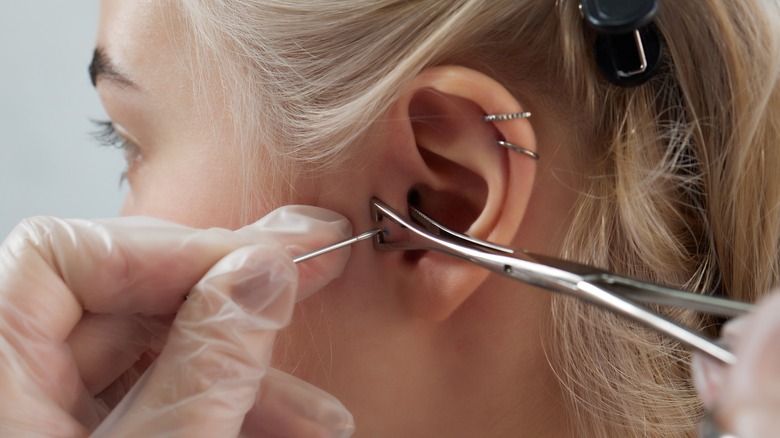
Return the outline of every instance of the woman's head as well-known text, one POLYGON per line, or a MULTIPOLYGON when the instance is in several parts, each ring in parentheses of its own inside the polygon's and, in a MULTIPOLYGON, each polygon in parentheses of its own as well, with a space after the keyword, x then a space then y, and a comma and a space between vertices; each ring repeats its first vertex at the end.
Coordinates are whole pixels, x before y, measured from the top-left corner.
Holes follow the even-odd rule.
MULTIPOLYGON (((579 15, 576 1, 365 1, 124 2, 104 0, 98 46, 135 84, 97 81, 109 114, 138 142, 141 153, 129 175, 132 193, 125 212, 160 216, 199 226, 239 227, 282 203, 312 203, 347 214, 358 231, 370 227, 367 200, 376 195, 400 210, 410 200, 447 225, 496 242, 579 260, 650 280, 747 299, 776 282, 779 189, 772 171, 779 164, 776 83, 780 66, 777 7, 767 2, 663 2, 656 22, 666 46, 659 73, 641 88, 623 89, 609 84, 598 75, 591 51, 594 36, 579 15), (481 114, 530 110, 532 119, 484 123, 481 114), (495 145, 500 138, 540 153, 538 162, 495 145)), ((670 435, 692 431, 700 408, 689 383, 686 352, 679 346, 593 308, 499 279, 445 256, 427 253, 381 254, 358 246, 342 279, 303 304, 275 354, 278 365, 334 393, 355 413, 359 432, 375 435, 510 433, 559 435, 564 427, 590 431, 593 435, 670 435)), ((694 325, 711 326, 713 322, 682 313, 678 317, 694 325)))

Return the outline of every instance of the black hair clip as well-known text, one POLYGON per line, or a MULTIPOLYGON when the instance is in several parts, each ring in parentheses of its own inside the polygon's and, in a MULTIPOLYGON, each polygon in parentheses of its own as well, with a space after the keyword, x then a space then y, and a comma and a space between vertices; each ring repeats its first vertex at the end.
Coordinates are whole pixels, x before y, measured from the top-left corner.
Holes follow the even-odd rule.
POLYGON ((648 81, 656 72, 660 63, 663 46, 662 41, 653 23, 658 10, 658 0, 581 0, 580 7, 584 18, 598 33, 595 45, 595 55, 597 64, 607 80, 616 85, 624 87, 638 86, 648 81))

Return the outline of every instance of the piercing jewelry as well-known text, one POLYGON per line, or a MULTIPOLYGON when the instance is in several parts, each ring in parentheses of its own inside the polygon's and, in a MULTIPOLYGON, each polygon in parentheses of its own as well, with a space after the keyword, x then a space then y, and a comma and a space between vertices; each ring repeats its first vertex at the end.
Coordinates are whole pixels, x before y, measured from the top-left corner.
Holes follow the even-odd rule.
MULTIPOLYGON (((487 122, 504 121, 518 119, 529 118, 532 114, 529 112, 519 112, 517 113, 495 114, 491 114, 483 116, 483 120, 487 122)), ((539 155, 532 151, 509 142, 501 140, 497 140, 497 144, 511 150, 525 155, 537 160, 539 159, 539 155)))
POLYGON ((483 120, 486 122, 503 121, 511 120, 515 119, 528 118, 531 116, 531 112, 518 112, 520 113, 498 114, 492 114, 483 116, 483 120))
POLYGON ((497 140, 497 144, 501 146, 516 152, 526 155, 535 160, 539 160, 539 155, 536 153, 530 150, 502 140, 497 140))

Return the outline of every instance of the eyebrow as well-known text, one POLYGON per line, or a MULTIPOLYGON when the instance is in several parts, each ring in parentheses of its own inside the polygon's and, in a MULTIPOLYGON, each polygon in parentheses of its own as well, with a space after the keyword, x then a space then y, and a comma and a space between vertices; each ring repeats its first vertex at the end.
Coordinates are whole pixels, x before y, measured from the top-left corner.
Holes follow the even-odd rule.
POLYGON ((105 79, 113 82, 121 86, 126 87, 137 88, 136 84, 123 73, 119 70, 102 48, 99 47, 94 50, 93 57, 88 69, 91 81, 94 87, 97 85, 98 80, 105 79))

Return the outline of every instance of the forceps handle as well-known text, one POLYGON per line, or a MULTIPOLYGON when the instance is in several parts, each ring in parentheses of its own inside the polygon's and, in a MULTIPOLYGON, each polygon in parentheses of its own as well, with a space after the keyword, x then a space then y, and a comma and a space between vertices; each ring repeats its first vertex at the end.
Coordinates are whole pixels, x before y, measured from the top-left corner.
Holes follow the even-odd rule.
POLYGON ((552 267, 514 257, 501 254, 494 254, 476 249, 449 244, 445 241, 433 240, 428 247, 465 259, 502 275, 556 292, 568 294, 614 312, 649 327, 726 364, 733 365, 737 362, 736 355, 707 337, 693 331, 647 309, 628 298, 619 295, 611 290, 581 279, 577 280, 577 275, 552 267))
POLYGON ((752 311, 755 306, 752 304, 714 296, 694 293, 643 282, 626 278, 608 278, 603 281, 607 284, 609 289, 617 294, 633 301, 648 304, 655 304, 673 307, 683 308, 706 314, 729 317, 737 317, 752 311))
POLYGON ((528 252, 523 252, 524 256, 549 266, 553 266, 562 270, 575 273, 579 275, 588 282, 609 290, 611 292, 636 302, 647 304, 656 304, 693 310, 702 313, 721 316, 736 317, 754 310, 752 304, 715 296, 694 293, 629 278, 573 262, 528 252))
POLYGON ((611 290, 583 280, 578 280, 571 273, 551 267, 509 256, 495 254, 453 245, 430 245, 435 249, 469 260, 476 264, 511 278, 556 292, 568 294, 614 312, 649 327, 726 364, 733 365, 737 362, 736 355, 707 337, 693 331, 649 310, 637 304, 630 299, 619 295, 611 290))
POLYGON ((736 364, 736 358, 731 352, 706 337, 667 319, 634 302, 611 291, 612 288, 600 287, 587 281, 607 278, 608 273, 574 263, 507 249, 499 253, 491 247, 487 247, 474 239, 460 237, 414 209, 414 214, 425 223, 424 227, 408 221, 391 208, 375 199, 372 203, 374 219, 378 223, 394 225, 394 229, 387 229, 377 236, 374 245, 378 250, 399 250, 426 249, 439 251, 465 260, 499 274, 555 292, 567 294, 615 312, 655 330, 727 364, 736 364))
POLYGON ((585 293, 591 302, 623 315, 658 331, 725 364, 732 365, 736 364, 737 358, 732 352, 710 339, 636 304, 632 300, 621 297, 611 291, 588 282, 584 281, 578 285, 579 290, 585 293))

